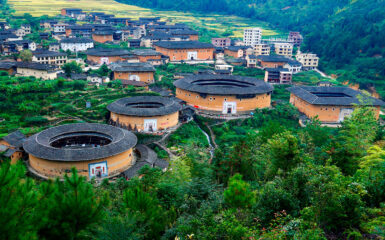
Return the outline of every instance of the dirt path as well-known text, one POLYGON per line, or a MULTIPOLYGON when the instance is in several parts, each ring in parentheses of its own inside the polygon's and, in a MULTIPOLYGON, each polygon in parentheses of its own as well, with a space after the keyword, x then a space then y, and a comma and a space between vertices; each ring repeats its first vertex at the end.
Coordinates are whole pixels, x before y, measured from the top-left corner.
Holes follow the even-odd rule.
POLYGON ((317 68, 313 69, 323 77, 331 79, 335 79, 330 76, 321 71, 317 68))
POLYGON ((160 140, 153 142, 153 143, 161 148, 167 152, 170 158, 171 161, 171 159, 176 157, 176 155, 171 152, 165 145, 164 143, 169 136, 178 129, 181 125, 182 124, 178 124, 177 126, 164 134, 160 140))

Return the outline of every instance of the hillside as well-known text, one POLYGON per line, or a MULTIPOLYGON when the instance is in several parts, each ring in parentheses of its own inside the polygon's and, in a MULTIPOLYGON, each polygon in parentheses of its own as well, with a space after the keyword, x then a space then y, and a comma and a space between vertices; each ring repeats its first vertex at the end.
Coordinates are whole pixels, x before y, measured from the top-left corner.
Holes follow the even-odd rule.
POLYGON ((209 37, 213 36, 222 35, 237 37, 242 37, 242 29, 248 26, 260 27, 264 28, 264 35, 271 36, 282 34, 280 33, 282 32, 273 30, 267 23, 237 16, 228 16, 224 19, 221 15, 213 14, 185 13, 184 12, 172 11, 169 9, 161 11, 124 4, 111 0, 79 0, 75 2, 74 1, 58 0, 43 0, 9 0, 8 3, 15 12, 14 15, 21 15, 25 13, 29 13, 33 16, 37 17, 45 15, 52 16, 57 15, 62 8, 67 8, 76 7, 81 8, 86 11, 94 11, 105 12, 109 14, 113 14, 117 17, 129 17, 136 19, 139 17, 149 17, 156 16, 175 22, 181 22, 186 23, 198 30, 199 30, 204 37, 203 41, 208 41, 209 37))
POLYGON ((285 30, 294 30, 301 31, 305 37, 305 45, 302 50, 308 50, 316 53, 321 56, 322 69, 338 75, 341 81, 347 80, 358 83, 363 87, 375 86, 381 95, 385 97, 385 84, 381 81, 385 78, 384 61, 385 50, 384 46, 385 40, 385 2, 380 0, 358 0, 354 1, 342 0, 333 1, 329 0, 316 1, 300 0, 296 1, 278 0, 268 1, 264 0, 238 1, 221 0, 215 1, 210 0, 190 1, 178 1, 178 5, 168 0, 134 0, 118 0, 119 2, 152 8, 185 11, 212 12, 232 14, 268 22, 273 26, 285 30), (344 69, 339 71, 336 69, 344 69))

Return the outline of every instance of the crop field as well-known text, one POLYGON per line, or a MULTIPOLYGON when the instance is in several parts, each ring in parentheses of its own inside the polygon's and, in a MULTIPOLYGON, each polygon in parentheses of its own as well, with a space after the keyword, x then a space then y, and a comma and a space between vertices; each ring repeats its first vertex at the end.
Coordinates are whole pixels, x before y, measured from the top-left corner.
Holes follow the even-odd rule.
POLYGON ((60 14, 60 9, 65 8, 80 8, 86 11, 100 11, 115 15, 118 17, 130 17, 134 19, 141 17, 160 16, 163 20, 167 20, 175 22, 184 22, 196 28, 204 28, 211 32, 221 35, 225 32, 230 34, 231 37, 242 37, 243 32, 243 28, 250 27, 260 27, 264 29, 263 33, 264 37, 275 36, 283 34, 282 32, 276 31, 270 28, 266 23, 234 16, 225 16, 214 14, 201 14, 172 11, 158 11, 119 3, 112 0, 8 0, 9 3, 15 11, 15 15, 21 15, 25 13, 29 13, 34 16, 40 16, 44 15, 53 16, 60 14))

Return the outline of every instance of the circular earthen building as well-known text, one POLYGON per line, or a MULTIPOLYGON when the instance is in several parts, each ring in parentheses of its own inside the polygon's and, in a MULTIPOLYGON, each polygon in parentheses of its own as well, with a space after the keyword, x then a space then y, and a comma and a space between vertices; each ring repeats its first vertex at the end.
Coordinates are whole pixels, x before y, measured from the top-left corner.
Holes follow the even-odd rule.
POLYGON ((169 98, 154 96, 138 96, 136 97, 122 98, 108 105, 107 108, 111 113, 110 120, 111 124, 130 130, 141 132, 155 132, 164 130, 177 125, 179 118, 179 112, 183 107, 177 102, 169 98))
POLYGON ((79 123, 75 124, 68 124, 47 129, 30 137, 25 141, 23 146, 25 150, 29 155, 29 167, 32 172, 43 178, 47 178, 60 177, 71 171, 71 168, 75 167, 80 175, 85 176, 89 179, 94 177, 99 178, 106 178, 115 176, 128 169, 135 164, 135 160, 132 149, 137 144, 137 139, 135 135, 127 130, 104 124, 79 123))
POLYGON ((271 95, 273 88, 270 84, 256 78, 228 75, 191 75, 174 82, 176 89, 176 97, 184 101, 189 105, 201 112, 211 114, 223 114, 227 115, 236 114, 244 114, 249 113, 258 108, 263 108, 270 107, 271 101, 271 95))

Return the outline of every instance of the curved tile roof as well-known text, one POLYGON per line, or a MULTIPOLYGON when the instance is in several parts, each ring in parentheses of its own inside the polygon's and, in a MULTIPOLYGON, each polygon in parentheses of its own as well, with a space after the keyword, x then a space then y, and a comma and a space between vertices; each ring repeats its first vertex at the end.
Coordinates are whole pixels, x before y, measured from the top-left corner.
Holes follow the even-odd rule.
POLYGON ((116 101, 108 105, 107 108, 110 112, 113 112, 119 114, 131 116, 158 116, 167 115, 181 110, 182 106, 178 103, 172 99, 163 97, 155 96, 137 96, 135 97, 123 98, 116 101))
POLYGON ((203 75, 199 74, 199 75, 188 76, 182 79, 175 81, 174 84, 177 88, 183 89, 188 91, 206 94, 221 95, 238 95, 261 94, 271 92, 273 91, 273 87, 270 84, 263 81, 255 78, 239 76, 229 75, 203 75))
POLYGON ((30 154, 36 157, 48 160, 57 161, 88 161, 113 156, 126 151, 135 146, 137 142, 137 137, 132 133, 126 130, 108 125, 104 124, 84 123, 77 123, 75 124, 67 124, 47 129, 28 138, 23 145, 25 151, 30 154), (110 143, 102 146, 96 147, 72 148, 58 148, 51 146, 51 143, 62 136, 72 135, 70 134, 76 134, 78 135, 85 134, 108 136, 111 141, 110 143))
POLYGON ((358 105, 362 105, 383 106, 385 103, 380 100, 363 94, 359 91, 354 90, 348 87, 328 87, 306 86, 294 86, 286 89, 298 97, 302 99, 311 104, 318 105, 332 105, 336 106, 340 105, 343 106, 358 105), (363 100, 363 104, 360 100, 361 97, 363 100))
POLYGON ((88 49, 85 53, 86 55, 95 56, 102 56, 100 57, 107 56, 120 56, 131 55, 130 51, 124 49, 114 48, 108 49, 110 48, 90 48, 92 49, 88 49))
POLYGON ((86 38, 67 38, 63 39, 59 42, 62 43, 92 43, 93 41, 92 39, 86 38))
POLYGON ((154 44, 154 45, 160 47, 170 49, 185 49, 204 48, 214 48, 214 45, 210 44, 212 43, 207 43, 196 41, 160 41, 155 43, 154 44))

